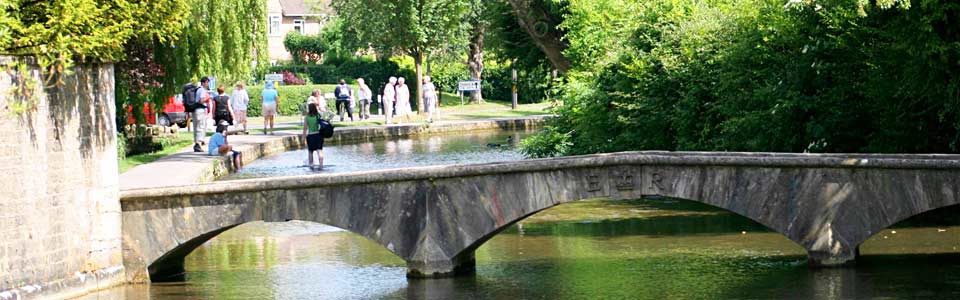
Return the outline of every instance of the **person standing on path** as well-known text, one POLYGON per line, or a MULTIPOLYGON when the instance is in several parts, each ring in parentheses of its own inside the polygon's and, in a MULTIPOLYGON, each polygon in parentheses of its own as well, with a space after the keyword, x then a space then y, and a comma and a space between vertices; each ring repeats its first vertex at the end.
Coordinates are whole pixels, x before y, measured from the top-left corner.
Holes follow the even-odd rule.
POLYGON ((372 97, 372 93, 369 87, 365 83, 364 78, 357 78, 358 89, 357 90, 359 110, 358 112, 360 120, 369 119, 370 115, 370 105, 372 97))
POLYGON ((324 138, 320 130, 320 121, 321 117, 316 104, 310 103, 307 107, 308 112, 304 119, 302 136, 304 137, 304 140, 308 147, 308 160, 310 169, 314 169, 314 153, 317 153, 319 166, 318 170, 322 170, 323 166, 323 146, 324 138))
POLYGON ((383 94, 382 101, 381 105, 383 105, 386 119, 385 124, 392 124, 392 117, 395 112, 396 92, 395 86, 397 81, 396 77, 389 77, 388 81, 385 85, 383 90, 383 94))
POLYGON ((211 111, 213 111, 213 117, 215 124, 221 124, 225 122, 228 126, 234 124, 235 117, 233 113, 233 109, 230 105, 231 100, 229 96, 225 95, 224 88, 221 84, 217 89, 218 95, 214 100, 212 104, 211 111))
POLYGON ((437 108, 438 97, 435 86, 431 81, 430 76, 424 76, 423 79, 422 88, 424 100, 424 111, 427 112, 427 122, 432 124, 435 111, 439 118, 438 106, 437 108))
POLYGON ((311 93, 307 100, 306 106, 312 103, 316 105, 319 112, 325 112, 328 110, 327 106, 326 101, 320 89, 314 89, 311 93))
POLYGON ((396 90, 396 108, 398 117, 403 117, 407 121, 409 121, 412 110, 410 102, 410 94, 408 86, 405 83, 405 78, 401 77, 397 79, 396 90))
POLYGON ((246 90, 243 82, 237 82, 230 98, 230 106, 233 110, 234 122, 235 126, 243 125, 242 133, 247 134, 247 112, 249 101, 249 96, 246 90))
POLYGON ((340 118, 340 122, 344 122, 344 110, 346 110, 352 123, 354 121, 353 112, 353 108, 351 102, 353 95, 352 89, 346 84, 345 80, 341 79, 340 78, 339 83, 335 89, 334 93, 336 98, 336 108, 340 118))
POLYGON ((274 134, 274 117, 277 113, 279 105, 280 96, 274 86, 273 81, 268 81, 265 88, 261 93, 262 99, 262 112, 264 119, 264 134, 274 134))
POLYGON ((197 103, 193 109, 193 113, 191 117, 193 120, 194 142, 195 140, 194 152, 203 152, 201 145, 205 143, 204 139, 206 136, 206 131, 207 107, 205 104, 211 98, 208 89, 209 81, 209 77, 202 77, 200 80, 200 86, 197 88, 194 96, 197 103))

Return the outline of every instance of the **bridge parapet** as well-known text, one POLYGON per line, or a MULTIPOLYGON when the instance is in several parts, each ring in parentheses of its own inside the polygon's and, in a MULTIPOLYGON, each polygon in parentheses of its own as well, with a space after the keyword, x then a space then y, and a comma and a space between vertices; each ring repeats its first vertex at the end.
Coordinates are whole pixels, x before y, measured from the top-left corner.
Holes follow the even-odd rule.
POLYGON ((539 211, 567 202, 596 198, 630 199, 648 196, 663 196, 692 200, 723 208, 761 223, 808 249, 811 265, 842 265, 854 262, 859 244, 875 233, 900 220, 936 208, 957 204, 960 194, 960 155, 878 155, 672 152, 627 152, 473 165, 439 166, 392 170, 242 180, 181 187, 122 191, 125 264, 134 281, 146 281, 148 272, 155 279, 182 272, 182 257, 211 237, 235 225, 258 220, 270 221, 305 220, 336 226, 371 239, 407 261, 410 276, 442 276, 472 269, 474 249, 509 225, 539 211))

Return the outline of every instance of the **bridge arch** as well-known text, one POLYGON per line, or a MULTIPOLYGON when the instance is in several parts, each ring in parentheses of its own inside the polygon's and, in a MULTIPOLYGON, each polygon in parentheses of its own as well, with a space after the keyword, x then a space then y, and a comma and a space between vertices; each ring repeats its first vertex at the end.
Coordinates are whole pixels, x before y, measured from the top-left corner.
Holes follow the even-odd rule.
MULTIPOLYGON (((560 206, 582 201, 595 200, 607 200, 622 201, 628 199, 589 198, 573 200, 569 202, 557 203, 547 206, 536 208, 532 211, 526 212, 521 216, 496 227, 487 227, 488 232, 478 238, 471 240, 467 240, 468 245, 454 254, 454 261, 468 261, 472 260, 474 251, 496 236, 515 224, 540 213, 560 206)), ((791 239, 786 232, 787 228, 776 228, 772 227, 773 224, 765 224, 764 219, 752 217, 723 207, 716 206, 706 202, 693 199, 670 198, 657 195, 649 195, 642 198, 646 200, 663 199, 671 199, 681 201, 687 201, 696 203, 711 207, 723 212, 732 214, 744 219, 752 221, 767 229, 784 237, 800 247, 804 247, 801 241, 791 239)))
POLYGON ((730 211, 756 221, 806 248, 811 265, 834 266, 852 263, 857 256, 857 247, 871 235, 900 220, 931 209, 957 203, 960 196, 960 156, 922 155, 852 155, 830 154, 631 152, 475 165, 442 166, 337 174, 327 174, 221 182, 197 186, 125 191, 120 194, 123 217, 124 259, 128 274, 145 274, 149 263, 193 237, 235 224, 256 220, 270 221, 305 220, 339 227, 374 240, 407 262, 409 276, 443 276, 473 269, 473 249, 510 224, 551 206, 585 199, 604 198, 617 200, 659 196, 692 200, 730 211))

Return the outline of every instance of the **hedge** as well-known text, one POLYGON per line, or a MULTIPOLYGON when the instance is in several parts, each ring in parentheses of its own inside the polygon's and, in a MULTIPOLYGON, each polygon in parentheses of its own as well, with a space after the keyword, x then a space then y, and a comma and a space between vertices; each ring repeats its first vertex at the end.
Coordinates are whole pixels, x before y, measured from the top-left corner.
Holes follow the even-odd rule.
MULTIPOLYGON (((311 82, 324 82, 335 83, 342 79, 350 83, 352 88, 356 88, 355 82, 356 78, 364 78, 374 95, 380 95, 389 77, 405 77, 410 90, 412 107, 416 110, 416 103, 415 99, 417 84, 415 84, 415 71, 407 69, 402 69, 394 62, 351 57, 347 58, 330 57, 323 64, 291 65, 284 65, 271 67, 270 72, 277 73, 288 71, 295 73, 304 73, 309 76, 311 82)), ((376 109, 378 105, 374 104, 370 109, 376 109)), ((332 87, 329 92, 325 89, 323 93, 332 92, 332 87)))
MULTIPOLYGON (((317 84, 313 85, 298 85, 278 86, 277 90, 280 96, 278 114, 283 115, 301 115, 301 106, 305 104, 311 93, 315 89, 319 88, 322 94, 332 93, 334 89, 335 85, 331 84, 317 84)), ((250 117, 257 117, 262 116, 262 96, 263 86, 248 86, 247 91, 250 97, 247 114, 250 117)), ((326 99, 329 108, 333 108, 335 104, 335 99, 326 99)))

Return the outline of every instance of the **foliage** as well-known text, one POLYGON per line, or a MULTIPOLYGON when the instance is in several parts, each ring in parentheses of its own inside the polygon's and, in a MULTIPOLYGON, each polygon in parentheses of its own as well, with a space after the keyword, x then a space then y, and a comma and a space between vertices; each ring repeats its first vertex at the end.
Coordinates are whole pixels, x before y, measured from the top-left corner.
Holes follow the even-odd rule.
POLYGON ((293 73, 289 71, 281 71, 281 73, 283 77, 283 83, 286 85, 302 85, 306 84, 304 80, 299 78, 293 73))
POLYGON ((930 0, 903 9, 879 10, 865 14, 849 1, 816 1, 816 5, 787 5, 775 0, 738 1, 730 0, 680 2, 663 0, 639 3, 619 0, 570 1, 570 12, 563 24, 572 43, 565 55, 592 60, 576 65, 563 89, 564 105, 555 110, 559 117, 550 122, 555 130, 530 142, 529 153, 540 155, 575 154, 645 149, 676 150, 819 152, 960 152, 960 29, 949 22, 960 18, 960 3, 930 0))
POLYGON ((117 133, 116 138, 116 143, 117 157, 120 161, 126 158, 127 147, 126 146, 126 139, 125 135, 121 133, 117 133))
MULTIPOLYGON (((409 1, 382 1, 340 0, 331 2, 343 23, 344 34, 360 41, 364 41, 378 52, 387 56, 397 53, 411 56, 415 62, 416 77, 418 82, 423 74, 422 65, 427 54, 448 43, 461 44, 466 27, 462 17, 466 12, 468 0, 431 0, 409 1)), ((417 95, 415 103, 411 96, 411 103, 418 108, 422 100, 422 93, 417 89, 410 92, 417 95)))
POLYGON ((321 56, 329 49, 323 35, 304 35, 297 31, 292 31, 284 37, 283 44, 287 51, 291 53, 294 63, 298 64, 314 62, 319 62, 321 56))
MULTIPOLYGON (((171 95, 178 94, 182 85, 191 81, 196 82, 201 76, 214 76, 218 82, 229 86, 233 82, 241 80, 249 81, 264 69, 266 58, 266 6, 262 1, 252 0, 186 0, 187 6, 180 11, 173 13, 178 24, 182 24, 182 33, 167 40, 155 39, 138 39, 128 42, 125 48, 129 56, 116 65, 116 95, 118 112, 127 104, 138 108, 146 102, 160 105, 171 95)), ((123 119, 118 117, 118 124, 123 124, 123 119)))
MULTIPOLYGON (((280 86, 276 87, 277 91, 280 96, 278 111, 278 115, 301 115, 301 106, 307 102, 307 100, 314 89, 320 89, 322 93, 332 93, 333 89, 331 85, 295 85, 291 86, 280 86)), ((262 116, 262 96, 263 86, 248 86, 247 91, 250 97, 250 101, 248 108, 247 115, 251 117, 262 116)), ((326 99, 329 108, 335 107, 335 99, 326 99)))
POLYGON ((118 61, 125 57, 124 47, 127 41, 138 38, 168 41, 179 33, 182 27, 176 17, 186 6, 186 0, 155 0, 151 1, 105 0, 58 0, 44 1, 22 0, 0 0, 0 8, 3 12, 0 16, 0 54, 9 55, 25 55, 36 56, 40 65, 48 68, 47 75, 52 80, 56 71, 67 72, 75 59, 85 60, 118 61))
MULTIPOLYGON (((375 60, 364 58, 356 58, 330 57, 322 64, 274 66, 270 68, 270 72, 278 72, 289 71, 297 73, 305 73, 309 75, 310 82, 317 83, 333 83, 337 82, 341 79, 345 79, 349 82, 355 82, 355 78, 364 78, 367 84, 375 94, 380 94, 389 77, 393 76, 410 78, 414 77, 413 70, 402 68, 396 63, 391 61, 375 60)), ((411 93, 416 88, 411 85, 411 93)))

